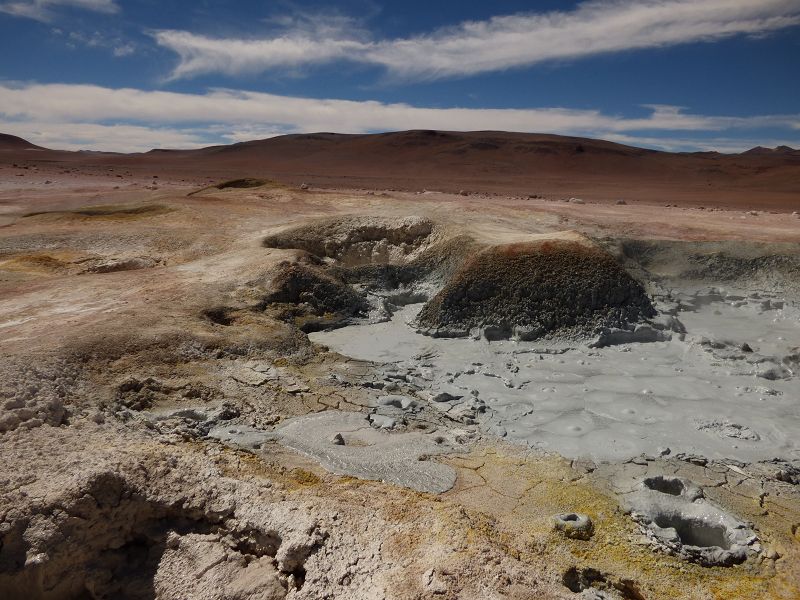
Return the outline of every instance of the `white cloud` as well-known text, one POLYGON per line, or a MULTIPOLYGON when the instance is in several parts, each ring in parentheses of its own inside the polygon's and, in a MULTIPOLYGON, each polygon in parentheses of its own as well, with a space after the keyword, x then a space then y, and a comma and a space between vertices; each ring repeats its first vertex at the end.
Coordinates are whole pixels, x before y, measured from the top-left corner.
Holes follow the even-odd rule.
POLYGON ((95 31, 88 31, 74 30, 66 33, 62 30, 54 27, 51 31, 52 35, 63 36, 66 47, 73 50, 80 46, 95 49, 102 49, 109 50, 116 57, 123 57, 131 55, 135 53, 137 48, 135 44, 127 40, 118 32, 113 30, 105 31, 93 30, 95 31))
POLYGON ((54 9, 58 7, 68 7, 110 14, 118 12, 119 7, 114 0, 17 0, 0 3, 0 12, 19 17, 29 18, 44 22, 49 22, 55 19, 56 15, 54 9))
POLYGON ((165 30, 150 32, 158 44, 177 53, 181 59, 170 77, 176 79, 211 72, 225 72, 231 74, 266 71, 274 68, 291 69, 315 63, 322 63, 338 59, 345 59, 362 50, 369 36, 358 21, 338 14, 324 13, 312 15, 301 13, 294 14, 268 20, 270 25, 279 29, 281 34, 268 39, 216 39, 177 30, 165 30))
POLYGON ((705 139, 686 137, 663 137, 643 136, 609 133, 603 139, 633 146, 654 148, 671 152, 686 152, 713 151, 725 153, 739 153, 753 148, 757 146, 772 148, 779 146, 788 146, 794 148, 800 148, 800 137, 792 140, 784 138, 764 138, 746 137, 742 138, 722 137, 713 137, 705 139))
POLYGON ((583 3, 571 12, 527 13, 495 17, 485 21, 471 21, 410 38, 370 41, 361 29, 346 21, 334 20, 327 26, 309 26, 309 18, 298 24, 292 20, 280 35, 257 39, 214 38, 185 31, 167 30, 152 33, 158 44, 177 53, 180 60, 172 74, 173 79, 208 73, 242 74, 320 64, 344 60, 384 67, 392 76, 407 79, 431 79, 462 76, 526 66, 549 61, 571 59, 612 52, 715 40, 736 35, 760 35, 800 24, 800 0, 595 0, 583 3))
POLYGON ((135 50, 135 46, 131 43, 123 43, 113 48, 113 55, 116 57, 125 57, 134 54, 135 50))
MULTIPOLYGON (((762 128, 799 128, 800 115, 771 115, 744 117, 693 115, 671 106, 651 105, 649 115, 639 118, 628 118, 596 111, 559 108, 504 109, 430 108, 397 103, 304 98, 235 90, 217 89, 198 94, 67 84, 0 84, 0 131, 14 127, 14 132, 26 138, 25 127, 38 131, 63 131, 65 135, 76 135, 85 124, 94 124, 80 141, 81 145, 123 150, 144 149, 142 145, 194 147, 226 140, 239 141, 276 133, 319 131, 332 131, 353 133, 413 129, 521 131, 607 137, 651 131, 729 131, 762 128), (164 133, 164 140, 154 136, 131 141, 120 135, 104 139, 104 127, 122 127, 133 126, 164 133)), ((55 147, 65 138, 52 133, 53 142, 47 142, 43 132, 37 142, 55 147)))
POLYGON ((123 124, 104 125, 104 124, 76 122, 72 123, 28 121, 4 121, 0 118, 0 131, 21 137, 35 144, 46 147, 67 150, 92 150, 116 152, 141 152, 156 148, 194 148, 212 145, 205 136, 205 132, 196 132, 173 128, 123 124))

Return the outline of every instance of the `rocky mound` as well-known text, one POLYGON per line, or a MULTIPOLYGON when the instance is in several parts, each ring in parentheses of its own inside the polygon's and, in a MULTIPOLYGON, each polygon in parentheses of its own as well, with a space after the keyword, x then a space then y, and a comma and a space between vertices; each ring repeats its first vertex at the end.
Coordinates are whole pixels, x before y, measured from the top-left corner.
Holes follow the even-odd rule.
POLYGON ((271 307, 283 320, 292 321, 306 332, 338 324, 350 317, 365 313, 368 308, 367 302, 356 290, 339 279, 314 266, 295 263, 286 263, 283 269, 273 281, 274 291, 263 299, 261 308, 271 307))
POLYGON ((435 336, 452 337, 465 336, 478 327, 488 339, 516 338, 530 340, 556 333, 584 336, 590 335, 600 327, 619 327, 654 315, 655 311, 643 288, 606 252, 577 234, 564 234, 557 237, 541 238, 535 241, 488 247, 469 258, 445 285, 423 308, 418 317, 418 324, 422 332, 435 336))

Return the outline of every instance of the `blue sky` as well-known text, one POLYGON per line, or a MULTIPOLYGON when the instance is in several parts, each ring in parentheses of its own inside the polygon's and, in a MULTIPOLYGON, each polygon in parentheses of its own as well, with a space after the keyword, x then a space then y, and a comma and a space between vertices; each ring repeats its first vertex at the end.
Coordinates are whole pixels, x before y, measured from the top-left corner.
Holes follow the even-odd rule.
POLYGON ((518 130, 590 136, 661 149, 738 151, 757 145, 800 145, 800 0, 621 0, 502 2, 467 0, 444 2, 357 0, 323 3, 302 1, 0 0, 0 129, 51 147, 137 151, 157 147, 195 147, 304 131, 366 132, 417 128, 518 130))

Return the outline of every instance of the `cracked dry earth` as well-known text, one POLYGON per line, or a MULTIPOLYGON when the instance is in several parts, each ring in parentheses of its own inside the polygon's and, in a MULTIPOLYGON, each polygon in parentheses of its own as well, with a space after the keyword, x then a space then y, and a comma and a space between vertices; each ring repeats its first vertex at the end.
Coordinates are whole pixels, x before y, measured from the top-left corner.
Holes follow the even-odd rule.
MULTIPOLYGON (((372 358, 346 356, 308 338, 386 324, 401 307, 434 299, 446 325, 423 328, 434 342, 475 344, 525 333, 527 350, 547 358, 587 351, 585 336, 634 354, 690 337, 669 319, 670 285, 725 286, 728 300, 784 312, 795 321, 800 234, 797 223, 764 214, 760 229, 733 211, 675 217, 657 208, 576 206, 498 197, 489 213, 483 200, 450 195, 298 190, 265 181, 251 187, 197 190, 176 184, 165 191, 123 191, 65 188, 43 195, 4 189, 0 253, 0 595, 3 599, 324 599, 571 598, 664 599, 796 598, 800 596, 800 455, 789 437, 798 412, 797 339, 756 348, 758 360, 741 359, 743 344, 702 338, 692 347, 749 384, 742 394, 792 406, 780 438, 758 425, 706 421, 697 436, 716 435, 706 455, 691 445, 627 456, 575 451, 538 448, 536 428, 514 433, 514 415, 487 409, 483 387, 459 397, 459 377, 439 354, 417 355, 413 366, 378 353, 388 340, 374 338, 372 358), (520 282, 546 290, 552 269, 599 259, 615 300, 598 301, 594 289, 557 272, 557 301, 509 307, 492 297, 493 311, 474 329, 488 297, 466 259, 474 255, 516 260, 503 284, 512 300, 520 282), (760 292, 755 300, 731 300, 732 289, 760 292), (581 302, 566 312, 560 308, 564 290, 581 302), (763 444, 775 443, 774 458, 761 456, 763 444), (653 222, 670 221, 660 240, 653 222), (568 256, 567 263, 541 261, 543 256, 568 256), (731 458, 752 444, 753 457, 731 458)), ((514 364, 506 375, 486 377, 513 393, 514 364)))

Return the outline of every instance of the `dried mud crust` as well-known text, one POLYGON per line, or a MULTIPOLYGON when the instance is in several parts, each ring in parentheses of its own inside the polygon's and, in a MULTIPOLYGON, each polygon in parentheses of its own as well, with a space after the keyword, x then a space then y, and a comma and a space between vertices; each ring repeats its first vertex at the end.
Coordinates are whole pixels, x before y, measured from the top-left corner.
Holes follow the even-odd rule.
POLYGON ((295 228, 267 237, 263 243, 265 247, 301 249, 320 257, 333 259, 341 263, 350 265, 399 260, 411 257, 428 243, 435 229, 434 222, 422 217, 410 216, 397 219, 386 219, 375 217, 348 217, 325 220, 317 223, 295 228))
POLYGON ((466 261, 437 295, 424 306, 418 317, 418 324, 425 333, 442 336, 467 335, 472 328, 480 328, 499 339, 516 335, 523 339, 533 339, 562 330, 573 329, 588 336, 599 326, 620 326, 653 316, 655 312, 642 286, 634 279, 604 250, 574 241, 548 240, 540 242, 512 244, 487 248, 466 261))

